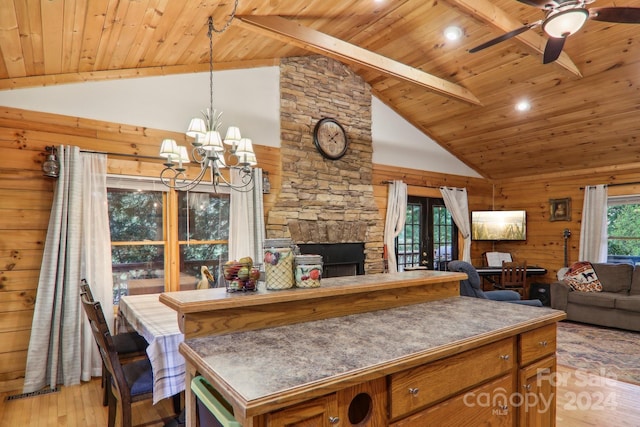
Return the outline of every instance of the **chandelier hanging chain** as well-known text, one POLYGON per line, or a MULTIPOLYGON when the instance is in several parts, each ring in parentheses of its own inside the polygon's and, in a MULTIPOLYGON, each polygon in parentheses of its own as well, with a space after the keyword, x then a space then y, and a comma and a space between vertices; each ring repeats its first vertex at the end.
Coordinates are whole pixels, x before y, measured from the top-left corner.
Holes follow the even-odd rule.
MULTIPOLYGON (((209 74, 210 96, 210 114, 214 114, 213 111, 213 57, 213 31, 215 30, 213 22, 213 19, 210 15, 209 20, 209 28, 208 32, 209 42, 209 74)), ((230 22, 229 20, 225 28, 226 28, 230 22)))
POLYGON ((231 13, 229 18, 221 29, 216 29, 213 23, 213 21, 211 17, 209 19, 209 37, 211 37, 212 33, 212 32, 221 33, 222 33, 227 30, 234 18, 237 10, 238 2, 240 0, 235 0, 233 11, 231 13))

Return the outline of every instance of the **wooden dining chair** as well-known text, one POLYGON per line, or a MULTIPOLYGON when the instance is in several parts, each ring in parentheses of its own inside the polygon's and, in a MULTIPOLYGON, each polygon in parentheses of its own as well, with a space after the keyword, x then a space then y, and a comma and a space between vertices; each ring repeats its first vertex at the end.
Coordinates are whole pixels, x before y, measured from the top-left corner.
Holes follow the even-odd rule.
POLYGON ((522 262, 502 262, 502 268, 500 282, 495 284, 494 287, 501 289, 515 290, 515 291, 519 292, 523 299, 527 299, 528 295, 526 283, 526 277, 527 265, 526 260, 522 262))
POLYGON ((153 398, 153 374, 149 359, 143 359, 124 364, 121 363, 105 318, 100 303, 90 301, 87 293, 82 293, 81 299, 84 310, 90 323, 92 332, 99 348, 103 363, 109 374, 109 380, 105 387, 108 391, 108 404, 109 408, 108 419, 108 427, 114 427, 118 405, 121 407, 122 421, 122 427, 132 427, 132 412, 131 403, 153 398))
MULTIPOLYGON (((137 332, 129 332, 112 335, 113 344, 121 363, 127 363, 145 358, 147 358, 146 349, 148 345, 147 341, 137 332)), ((108 388, 106 387, 108 383, 108 371, 103 362, 102 371, 102 387, 104 388, 103 401, 104 406, 108 406, 108 388)), ((88 301, 95 302, 91 289, 86 279, 82 279, 80 287, 82 293, 86 294, 88 301)))

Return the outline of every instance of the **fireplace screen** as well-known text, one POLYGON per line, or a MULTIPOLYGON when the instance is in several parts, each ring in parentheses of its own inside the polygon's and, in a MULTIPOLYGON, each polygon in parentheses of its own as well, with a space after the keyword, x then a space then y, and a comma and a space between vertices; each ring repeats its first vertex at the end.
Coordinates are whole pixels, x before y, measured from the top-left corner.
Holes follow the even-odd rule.
POLYGON ((313 254, 322 255, 323 259, 323 278, 356 275, 364 275, 364 262, 365 258, 364 249, 364 243, 335 243, 313 244, 298 244, 302 254, 313 254))

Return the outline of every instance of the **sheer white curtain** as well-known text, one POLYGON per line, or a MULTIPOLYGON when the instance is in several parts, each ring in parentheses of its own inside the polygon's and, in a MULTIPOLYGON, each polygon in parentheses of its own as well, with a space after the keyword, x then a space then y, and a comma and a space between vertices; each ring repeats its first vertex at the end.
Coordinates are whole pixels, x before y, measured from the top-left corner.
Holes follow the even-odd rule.
POLYGON ((450 212, 455 223, 463 237, 463 255, 462 260, 471 264, 471 230, 469 218, 468 200, 466 188, 459 188, 441 187, 440 189, 446 207, 450 212))
MULTIPOLYGON (((81 330, 86 323, 79 299, 79 286, 81 278, 88 278, 97 299, 102 299, 110 309, 112 297, 110 293, 112 286, 110 244, 106 198, 106 156, 96 154, 80 154, 78 147, 60 146, 58 151, 60 162, 60 176, 56 184, 42 262, 27 359, 24 387, 24 392, 32 392, 47 386, 53 388, 60 384, 71 385, 101 374, 101 365, 91 333, 81 330)), ((105 315, 112 318, 113 312, 107 308, 105 315)))
POLYGON ((579 260, 599 263, 600 262, 606 262, 607 258, 607 185, 585 186, 585 192, 581 228, 579 252, 579 260))
MULTIPOLYGON (((251 255, 255 263, 261 263, 263 246, 265 237, 264 208, 263 203, 262 169, 254 168, 252 172, 254 182, 252 191, 243 192, 231 190, 230 201, 230 224, 229 247, 229 259, 234 260, 251 255)), ((231 181, 233 185, 241 182, 239 171, 231 169, 231 181)))
POLYGON ((388 269, 389 273, 396 273, 398 269, 395 251, 395 238, 399 235, 403 228, 406 220, 407 200, 407 186, 404 182, 397 180, 389 182, 388 193, 388 199, 385 224, 384 237, 384 244, 387 249, 388 269))

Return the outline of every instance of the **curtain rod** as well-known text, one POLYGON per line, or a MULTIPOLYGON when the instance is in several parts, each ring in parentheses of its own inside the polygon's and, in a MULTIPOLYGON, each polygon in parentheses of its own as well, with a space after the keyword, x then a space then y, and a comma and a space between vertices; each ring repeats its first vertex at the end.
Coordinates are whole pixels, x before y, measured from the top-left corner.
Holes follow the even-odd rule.
MULTIPOLYGON (((631 185, 635 185, 640 184, 639 180, 635 182, 621 183, 604 184, 605 186, 610 187, 620 186, 631 185)), ((580 190, 583 190, 587 187, 579 187, 580 190)))
MULTIPOLYGON (((430 186, 426 185, 410 184, 406 184, 415 187, 426 188, 439 189, 448 186, 430 186)), ((394 181, 389 180, 385 180, 380 183, 382 184, 389 184, 393 182, 394 181)), ((459 191, 463 191, 465 189, 458 188, 454 188, 459 191)))
POLYGON ((159 157, 131 154, 122 153, 104 152, 102 151, 84 150, 81 149, 80 152, 83 153, 103 154, 107 155, 123 157, 127 157, 143 159, 160 160, 163 158, 159 157))

